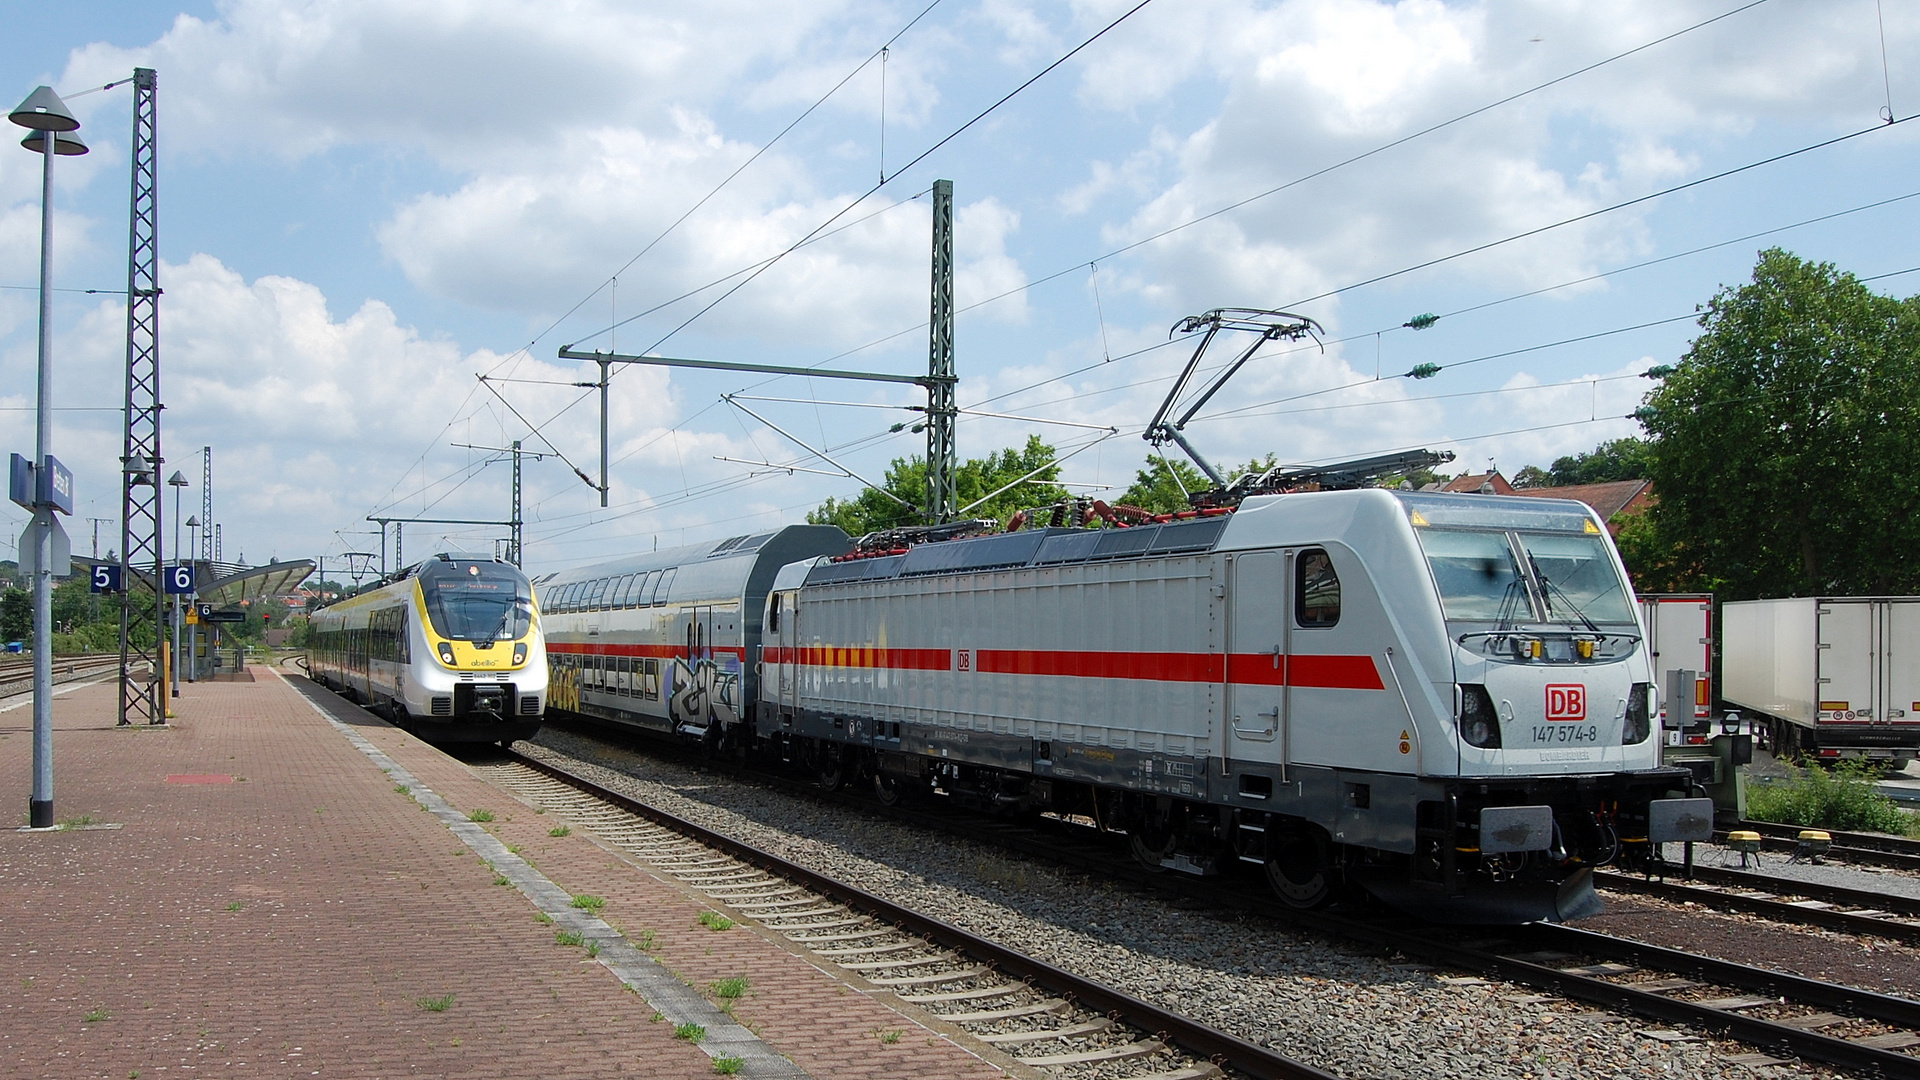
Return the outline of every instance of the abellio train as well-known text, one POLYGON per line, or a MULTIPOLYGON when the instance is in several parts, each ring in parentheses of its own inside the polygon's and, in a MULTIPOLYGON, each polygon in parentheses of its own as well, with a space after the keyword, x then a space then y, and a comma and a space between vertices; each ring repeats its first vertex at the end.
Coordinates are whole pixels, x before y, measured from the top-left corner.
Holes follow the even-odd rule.
POLYGON ((1348 883, 1428 917, 1489 923, 1595 913, 1593 867, 1658 859, 1658 844, 1710 836, 1711 802, 1692 796, 1686 771, 1659 767, 1654 673, 1621 563, 1604 527, 1583 503, 1370 489, 1251 497, 1232 512, 1122 529, 1038 529, 850 555, 839 531, 804 526, 582 570, 547 580, 556 706, 608 720, 771 752, 809 768, 826 787, 864 776, 884 802, 931 792, 985 809, 1072 814, 1126 837, 1148 866, 1200 874, 1256 865, 1287 904, 1319 907, 1348 883))
POLYGON ((323 685, 366 704, 426 740, 437 742, 506 742, 533 737, 543 722, 547 698, 548 660, 531 583, 514 565, 488 557, 442 554, 400 571, 393 581, 315 612, 310 622, 309 672, 323 685))

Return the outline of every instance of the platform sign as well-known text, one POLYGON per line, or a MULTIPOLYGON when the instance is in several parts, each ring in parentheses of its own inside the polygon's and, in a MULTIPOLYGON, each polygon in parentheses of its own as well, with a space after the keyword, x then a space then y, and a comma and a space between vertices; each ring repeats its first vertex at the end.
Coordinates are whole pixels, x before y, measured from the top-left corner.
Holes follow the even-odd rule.
POLYGON ((187 595, 194 593, 194 572, 191 564, 177 564, 166 568, 166 593, 170 595, 187 595))
POLYGON ((71 471, 50 454, 45 459, 45 469, 41 477, 41 496, 43 501, 59 512, 69 515, 73 514, 73 477, 71 471))
POLYGON ((246 621, 247 615, 245 611, 239 610, 224 610, 214 611, 210 611, 202 616, 202 621, 209 623, 242 623, 246 621))
POLYGON ((92 569, 90 591, 94 593, 117 593, 122 591, 122 567, 118 565, 104 564, 95 564, 92 569))
POLYGON ((18 541, 18 565, 21 575, 30 579, 41 570, 38 564, 39 538, 43 529, 51 535, 51 573, 54 578, 66 578, 72 574, 70 541, 57 517, 50 513, 44 516, 44 527, 41 516, 37 512, 35 518, 29 522, 18 541))

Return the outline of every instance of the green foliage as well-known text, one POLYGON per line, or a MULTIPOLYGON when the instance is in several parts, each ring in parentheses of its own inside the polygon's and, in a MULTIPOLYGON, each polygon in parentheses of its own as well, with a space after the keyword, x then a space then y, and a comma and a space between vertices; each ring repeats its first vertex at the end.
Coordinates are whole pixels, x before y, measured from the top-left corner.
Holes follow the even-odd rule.
MULTIPOLYGON (((1052 482, 1058 477, 1055 449, 1032 435, 1021 450, 1006 449, 982 459, 967 459, 955 474, 958 506, 964 507, 1038 469, 1032 478, 966 512, 966 517, 1005 520, 1019 509, 1054 502, 1067 496, 1067 490, 1052 482)), ((923 456, 895 459, 886 472, 882 486, 909 505, 905 506, 869 488, 849 499, 830 498, 806 516, 812 524, 834 524, 856 537, 881 529, 927 523, 922 509, 928 502, 927 466, 923 456)))
MULTIPOLYGON (((1594 450, 1556 459, 1551 466, 1548 486, 1564 486, 1646 478, 1651 465, 1651 444, 1647 441, 1633 436, 1601 442, 1594 450)), ((1515 486, 1523 486, 1516 477, 1515 486)), ((1526 475, 1528 470, 1523 469, 1521 475, 1526 475)))
POLYGON ((742 996, 749 987, 749 979, 744 976, 738 976, 721 979, 710 983, 710 989, 715 997, 728 1000, 736 999, 742 996))
POLYGON ((717 912, 708 911, 701 913, 698 919, 700 924, 714 931, 724 931, 732 928, 735 924, 730 918, 717 912))
MULTIPOLYGON (((1513 487, 1520 489, 1538 488, 1554 486, 1553 474, 1535 465, 1528 465, 1519 470, 1510 481, 1513 487)), ((1562 461, 1570 460, 1563 457, 1562 461)))
POLYGON ((694 1043, 702 1042, 707 1034, 706 1028, 696 1023, 689 1022, 675 1025, 674 1037, 694 1043))
POLYGON ((584 935, 579 931, 556 931, 555 939, 557 944, 565 946, 578 946, 584 943, 584 935))
POLYGON ((456 995, 450 993, 445 995, 416 998, 416 1005, 423 1010, 433 1012, 446 1012, 455 1001, 456 995))
POLYGON ((1137 507, 1155 513, 1172 513, 1190 509, 1186 493, 1211 489, 1214 485, 1195 466, 1178 459, 1155 456, 1148 459, 1145 468, 1137 471, 1135 482, 1116 500, 1120 504, 1137 507))
POLYGON ((9 587, 0 593, 0 642, 29 641, 31 636, 32 603, 30 593, 25 589, 9 587))
POLYGON ((605 907, 606 902, 603 897, 587 894, 573 896, 571 903, 572 908, 580 909, 596 915, 605 907))
POLYGON ((1814 594, 1900 594, 1920 591, 1920 512, 1920 442, 1911 433, 1920 396, 1920 298, 1903 301, 1876 295, 1851 275, 1774 248, 1761 253, 1751 283, 1719 291, 1701 316, 1702 332, 1662 386, 1649 395, 1641 420, 1653 438, 1648 472, 1657 492, 1651 546, 1665 552, 1672 574, 1662 587, 1712 590, 1725 599, 1814 594))
POLYGON ((1866 762, 1842 762, 1832 771, 1811 763, 1799 779, 1748 787, 1747 809, 1749 818, 1795 826, 1920 836, 1920 815, 1900 809, 1895 802, 1877 791, 1878 769, 1866 762))
POLYGON ((715 1071, 723 1075, 733 1075, 739 1073, 744 1065, 744 1059, 734 1056, 723 1056, 712 1059, 712 1065, 715 1071))

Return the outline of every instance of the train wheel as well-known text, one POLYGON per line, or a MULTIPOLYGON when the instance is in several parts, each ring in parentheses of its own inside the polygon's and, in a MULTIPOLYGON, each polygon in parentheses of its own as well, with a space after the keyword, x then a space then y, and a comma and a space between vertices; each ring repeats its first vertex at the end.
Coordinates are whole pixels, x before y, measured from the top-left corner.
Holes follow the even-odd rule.
POLYGON ((1164 860, 1174 854, 1177 839, 1176 832, 1169 821, 1160 819, 1152 821, 1137 821, 1128 828, 1129 847, 1133 858, 1144 867, 1157 871, 1163 869, 1164 860))
POLYGON ((903 802, 907 793, 907 786, 903 777, 885 772, 875 772, 873 785, 876 798, 885 806, 893 807, 903 802))
POLYGON ((1271 845, 1265 864, 1266 877, 1274 893, 1287 905, 1297 909, 1308 910, 1326 906, 1334 894, 1330 847, 1326 834, 1317 828, 1309 827, 1300 832, 1270 838, 1271 845))
MULTIPOLYGON (((843 758, 837 752, 823 759, 816 765, 815 778, 817 784, 823 791, 836 792, 844 785, 847 778, 847 766, 843 758)), ((876 777, 876 793, 884 803, 888 797, 878 789, 878 777, 876 777)))

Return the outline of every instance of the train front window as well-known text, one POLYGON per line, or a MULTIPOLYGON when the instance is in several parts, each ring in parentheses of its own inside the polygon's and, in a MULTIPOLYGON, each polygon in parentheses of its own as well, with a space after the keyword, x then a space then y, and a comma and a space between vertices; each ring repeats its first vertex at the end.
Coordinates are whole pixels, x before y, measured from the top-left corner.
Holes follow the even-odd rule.
POLYGON ((1449 621, 1512 622, 1532 619, 1533 611, 1525 577, 1505 532, 1424 528, 1416 530, 1438 587, 1445 616, 1449 621))
POLYGON ((1547 613, 1547 621, 1559 623, 1633 623, 1636 617, 1608 550, 1598 535, 1519 533, 1519 539, 1530 560, 1547 613))
POLYGON ((483 642, 524 637, 531 627, 532 613, 531 590, 524 577, 505 565, 477 563, 446 565, 421 581, 430 623, 437 634, 443 638, 483 642))

